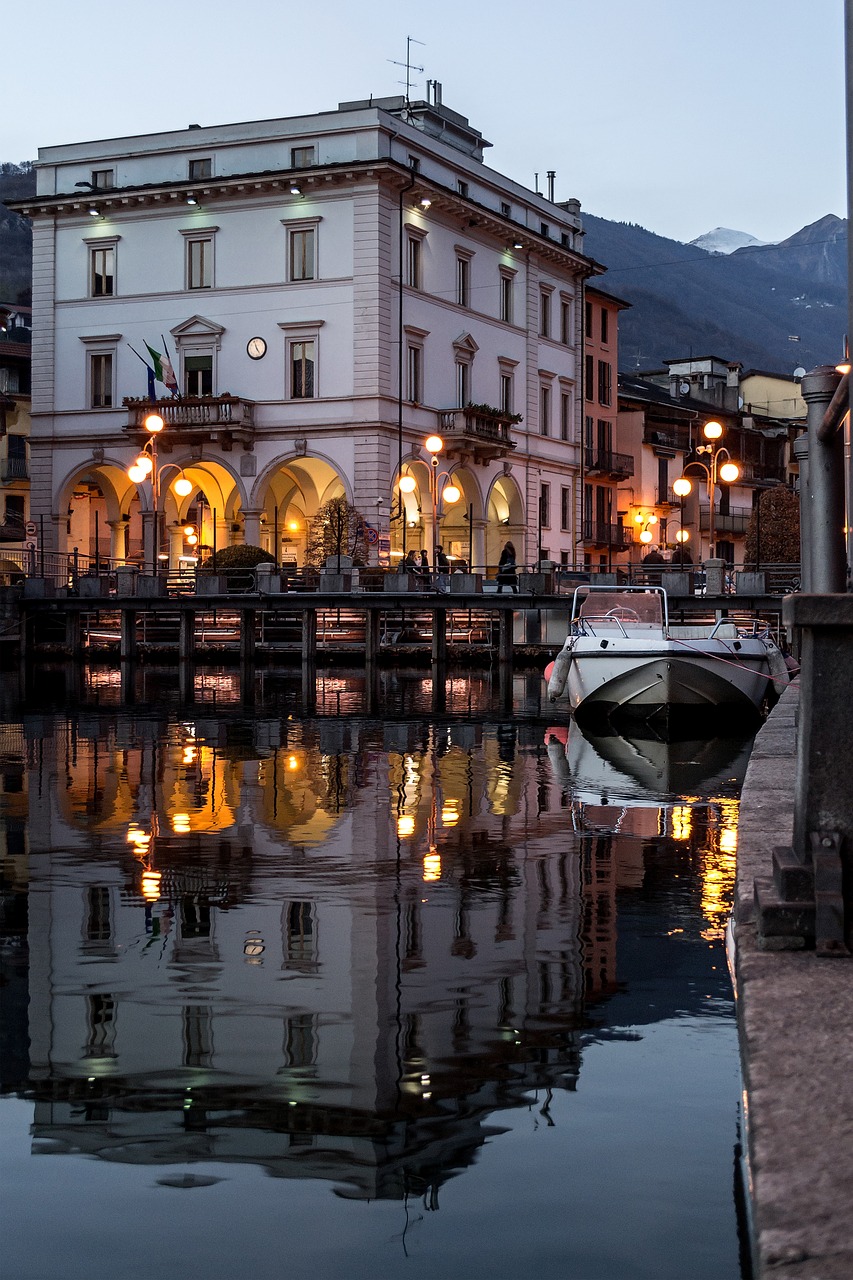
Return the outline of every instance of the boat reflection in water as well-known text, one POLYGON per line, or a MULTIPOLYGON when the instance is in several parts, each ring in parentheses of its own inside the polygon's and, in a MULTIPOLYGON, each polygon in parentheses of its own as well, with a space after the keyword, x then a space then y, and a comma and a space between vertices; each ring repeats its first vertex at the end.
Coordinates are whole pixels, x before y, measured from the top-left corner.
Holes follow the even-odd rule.
MULTIPOLYGON (((307 1209, 315 1235, 289 1247, 305 1266, 321 1247, 338 1253, 317 1274, 344 1275, 354 1247, 369 1271, 388 1275, 387 1222, 370 1246, 329 1208, 328 1185, 346 1200, 438 1203, 440 1187, 461 1172, 452 1201, 477 1228, 479 1257, 490 1275, 511 1246, 519 1263, 538 1244, 555 1275, 570 1255, 583 1267, 601 1246, 589 1202, 600 1199, 614 1274, 629 1274, 628 1259, 660 1254, 650 1185, 675 1217, 669 1171, 703 1142, 702 1166, 675 1178, 688 1191, 678 1237, 706 1239, 697 1222, 728 1233, 704 1269, 676 1253, 657 1275, 722 1276, 736 1251, 727 1176, 709 1186, 715 1145, 729 1166, 732 1141, 695 1131, 718 1086, 705 1080, 686 1136, 672 1097, 692 1087, 691 1070, 672 1062, 665 1112, 650 1109, 651 1082, 666 1073, 651 1031, 688 1023, 722 1039, 735 1060, 730 997, 718 942, 733 882, 738 790, 746 744, 664 744, 545 729, 544 722, 315 719, 243 714, 224 706, 179 717, 115 709, 27 717, 2 727, 3 789, 0 793, 6 952, 2 1092, 31 1100, 33 1153, 63 1157, 83 1188, 105 1164, 149 1168, 147 1187, 197 1189, 195 1197, 226 1196, 240 1166, 254 1166, 279 1179, 322 1180, 322 1201, 307 1209), (629 1083, 599 1097, 594 1063, 620 1043, 631 1055, 629 1083), (640 903, 648 919, 617 972, 617 905, 640 903), (515 1179, 521 1136, 537 1143, 525 1158, 548 1169, 524 1191, 515 1179), (637 1206, 618 1245, 609 1223, 620 1204, 637 1206), (566 1241, 564 1175, 577 1207, 574 1243, 566 1241), (646 975, 670 964, 666 982, 654 987, 646 975), (621 1150, 599 1169, 599 1145, 615 1150, 621 1150), (556 1126, 564 1147, 537 1137, 556 1126), (573 1098, 583 1067, 588 1097, 573 1098)), ((208 1232, 240 1220, 251 1241, 222 1227, 213 1275, 234 1275, 247 1250, 265 1249, 253 1206, 219 1199, 208 1232)), ((449 1237, 429 1260, 430 1274, 469 1274, 471 1241, 452 1214, 441 1215, 460 1267, 442 1270, 449 1237)), ((38 1196, 31 1196, 24 1217, 35 1224, 18 1256, 20 1277, 39 1274, 38 1196)), ((149 1207, 162 1233, 184 1228, 157 1200, 149 1207)), ((620 905, 621 934, 635 936, 620 905)))

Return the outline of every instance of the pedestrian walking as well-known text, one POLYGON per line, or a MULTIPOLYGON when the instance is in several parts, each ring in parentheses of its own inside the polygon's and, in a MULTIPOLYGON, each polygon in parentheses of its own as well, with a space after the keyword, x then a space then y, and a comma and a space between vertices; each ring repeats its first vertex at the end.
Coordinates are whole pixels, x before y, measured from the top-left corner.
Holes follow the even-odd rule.
POLYGON ((504 586, 508 586, 514 594, 518 592, 518 584, 516 554, 513 543, 508 541, 502 550, 498 565, 497 580, 498 584, 497 593, 502 593, 504 586))

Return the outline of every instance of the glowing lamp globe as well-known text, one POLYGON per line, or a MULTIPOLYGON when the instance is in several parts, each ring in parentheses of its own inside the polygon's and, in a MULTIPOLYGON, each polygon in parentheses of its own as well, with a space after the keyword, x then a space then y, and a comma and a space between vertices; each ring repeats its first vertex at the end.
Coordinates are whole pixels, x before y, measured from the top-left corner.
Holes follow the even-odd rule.
POLYGON ((651 531, 645 528, 640 535, 640 541, 645 544, 651 543, 653 539, 653 535, 651 531))
POLYGON ((409 475, 405 475, 400 478, 399 483, 399 488, 401 492, 408 493, 412 493, 416 488, 416 482, 413 476, 409 475))
POLYGON ((435 454, 439 452, 443 449, 444 445, 443 439, 437 435, 430 435, 424 442, 424 446, 429 453, 435 454))
POLYGON ((647 521, 648 525, 653 526, 658 523, 658 519, 656 515, 650 514, 647 521))
POLYGON ((673 484, 673 490, 678 497, 683 497, 689 494, 692 489, 692 484, 687 478, 682 477, 675 480, 673 484))
POLYGON ((461 495, 457 486, 450 484, 443 491, 442 496, 445 502, 452 504, 458 501, 461 495))
POLYGON ((676 541, 683 544, 689 541, 690 534, 688 530, 680 530, 676 532, 676 541))
POLYGON ((131 481, 137 484, 145 480, 146 476, 146 473, 140 466, 134 465, 128 468, 127 474, 131 481))
POLYGON ((175 481, 174 486, 175 492, 180 496, 187 496, 192 492, 193 486, 191 481, 185 477, 180 477, 175 481))
POLYGON ((733 482, 738 479, 740 472, 739 467, 735 464, 730 462, 724 464, 720 469, 719 475, 722 480, 728 483, 733 482))
POLYGON ((711 440, 719 439, 723 433, 723 427, 718 421, 710 421, 703 426, 703 433, 706 439, 711 440))
POLYGON ((144 473, 147 475, 151 473, 153 469, 153 462, 150 456, 146 453, 138 455, 134 465, 144 473))
POLYGON ((165 424, 163 418, 158 414, 153 413, 146 416, 143 424, 146 430, 150 433, 155 434, 163 430, 165 424))

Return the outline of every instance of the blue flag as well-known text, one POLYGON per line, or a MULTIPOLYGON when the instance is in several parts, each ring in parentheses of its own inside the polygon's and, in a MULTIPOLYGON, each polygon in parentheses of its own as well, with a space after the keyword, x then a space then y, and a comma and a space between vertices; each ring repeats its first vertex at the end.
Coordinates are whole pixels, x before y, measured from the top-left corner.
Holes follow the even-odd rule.
POLYGON ((155 374, 153 369, 147 366, 148 395, 148 399, 152 401, 156 400, 155 374))

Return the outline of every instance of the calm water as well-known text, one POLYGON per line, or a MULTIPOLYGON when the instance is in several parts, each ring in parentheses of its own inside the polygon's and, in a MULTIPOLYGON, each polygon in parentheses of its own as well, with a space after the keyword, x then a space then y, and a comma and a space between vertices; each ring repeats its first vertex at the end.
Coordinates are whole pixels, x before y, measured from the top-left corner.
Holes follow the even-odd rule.
POLYGON ((178 1277, 449 1279, 525 1275, 566 1280, 737 1280, 740 1274, 736 1191, 739 1079, 735 1023, 722 937, 734 881, 738 796, 750 742, 677 743, 584 737, 540 706, 541 680, 524 678, 496 691, 486 674, 451 681, 439 714, 424 675, 386 675, 371 698, 361 676, 322 675, 309 716, 297 681, 284 674, 260 677, 247 709, 234 673, 208 671, 180 689, 176 672, 142 670, 131 689, 106 672, 42 674, 21 708, 12 689, 0 733, 0 960, 0 1122, 4 1276, 11 1280, 178 1277))

